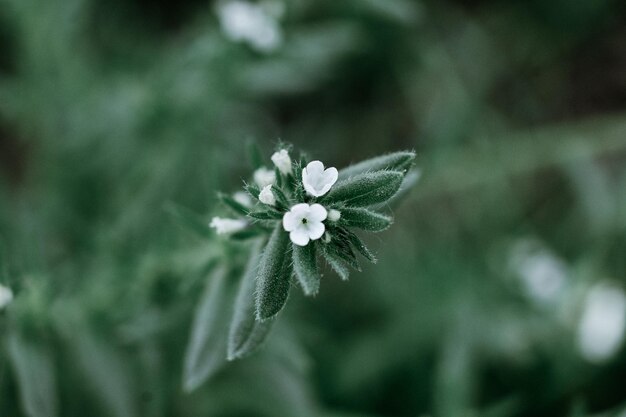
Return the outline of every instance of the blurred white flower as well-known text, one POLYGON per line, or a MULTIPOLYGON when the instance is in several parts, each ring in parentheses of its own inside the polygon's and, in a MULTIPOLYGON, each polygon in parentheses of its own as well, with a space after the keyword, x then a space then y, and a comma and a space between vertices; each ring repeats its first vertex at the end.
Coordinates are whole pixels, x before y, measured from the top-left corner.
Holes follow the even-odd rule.
POLYGON ((276 181, 276 176, 274 170, 269 169, 265 167, 261 167, 256 170, 253 175, 253 178, 256 184, 261 188, 274 184, 276 181))
POLYGON ((218 5, 217 12, 222 30, 227 37, 233 41, 238 42, 245 42, 255 49, 262 52, 269 52, 279 47, 282 43, 282 33, 275 15, 272 13, 270 8, 265 7, 245 1, 234 0, 221 3, 218 5))
POLYGON ((302 180, 305 191, 310 195, 316 197, 322 196, 328 192, 338 179, 338 172, 336 168, 332 167, 325 169, 323 163, 320 161, 312 161, 302 170, 302 180))
POLYGON ((1 284, 0 285, 0 310, 5 308, 13 299, 13 293, 11 289, 1 284))
POLYGON ((233 199, 237 202, 243 206, 248 208, 252 207, 253 202, 249 194, 243 191, 238 191, 233 194, 233 199))
POLYGON ((607 283, 601 283, 593 286, 587 295, 581 320, 578 329, 578 345, 581 355, 590 362, 599 363, 611 358, 617 351, 621 345, 624 335, 624 328, 626 324, 626 296, 621 288, 607 283))
POLYGON ((521 282, 527 295, 535 301, 541 304, 548 304, 555 301, 563 292, 567 283, 568 271, 566 264, 540 242, 532 239, 525 239, 518 242, 511 248, 509 262, 510 269, 517 275, 521 282))
POLYGON ((271 156, 271 159, 274 164, 279 170, 282 173, 286 175, 291 174, 292 170, 292 162, 287 150, 283 149, 276 152, 271 156))
POLYGON ((287 212, 283 215, 283 226, 286 231, 290 233, 290 238, 293 243, 300 246, 306 246, 310 240, 317 240, 324 234, 325 226, 322 222, 327 218, 327 210, 319 204, 310 205, 305 203, 301 203, 294 206, 287 212))
POLYGON ((274 206, 276 203, 276 199, 272 191, 272 185, 266 185, 261 191, 258 198, 261 203, 271 206, 274 206))
POLYGON ((210 223, 210 227, 214 228, 217 234, 221 235, 233 233, 239 231, 243 229, 247 226, 247 221, 242 219, 232 219, 226 218, 214 217, 210 223))
POLYGON ((328 213, 328 220, 334 222, 340 220, 341 216, 341 212, 335 209, 331 209, 328 213))

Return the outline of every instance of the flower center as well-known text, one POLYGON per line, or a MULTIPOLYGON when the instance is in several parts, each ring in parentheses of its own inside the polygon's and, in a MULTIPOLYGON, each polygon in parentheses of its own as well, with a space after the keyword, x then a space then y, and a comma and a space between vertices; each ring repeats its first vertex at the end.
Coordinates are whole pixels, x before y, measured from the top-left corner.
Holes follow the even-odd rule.
POLYGON ((302 224, 306 224, 308 223, 308 219, 307 218, 303 218, 302 220, 302 224))

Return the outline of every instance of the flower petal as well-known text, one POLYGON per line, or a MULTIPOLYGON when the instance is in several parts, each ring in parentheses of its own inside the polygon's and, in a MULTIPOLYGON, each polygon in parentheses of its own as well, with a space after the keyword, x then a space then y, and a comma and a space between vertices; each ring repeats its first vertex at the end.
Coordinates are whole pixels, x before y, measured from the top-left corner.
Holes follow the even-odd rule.
POLYGON ((296 218, 296 216, 291 211, 284 213, 283 220, 283 227, 286 231, 290 232, 296 229, 300 223, 300 220, 296 218))
POLYGON ((305 246, 309 243, 310 237, 309 239, 309 234, 306 228, 302 227, 300 227, 290 232, 290 238, 293 243, 299 246, 305 246))
POLYGON ((338 178, 338 171, 335 167, 331 167, 326 169, 323 173, 323 183, 332 187, 336 182, 338 178))
POLYGON ((312 240, 316 240, 320 238, 324 233, 325 229, 325 225, 323 223, 319 222, 311 222, 307 224, 308 233, 308 237, 312 240))
POLYGON ((322 205, 318 204, 314 204, 310 206, 308 217, 306 218, 312 222, 320 222, 324 221, 327 217, 328 213, 327 211, 322 205))
POLYGON ((321 175, 324 171, 324 165, 321 161, 317 160, 311 162, 304 168, 305 170, 306 168, 308 175, 313 176, 321 175))

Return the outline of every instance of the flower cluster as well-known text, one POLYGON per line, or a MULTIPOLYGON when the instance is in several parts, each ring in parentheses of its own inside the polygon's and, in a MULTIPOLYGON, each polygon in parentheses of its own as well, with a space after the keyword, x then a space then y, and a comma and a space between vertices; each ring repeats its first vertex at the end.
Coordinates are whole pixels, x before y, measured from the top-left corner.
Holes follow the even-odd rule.
POLYGON ((340 171, 333 167, 327 167, 319 160, 308 161, 303 155, 296 159, 291 150, 283 146, 270 157, 273 168, 258 162, 250 181, 244 185, 245 194, 240 191, 232 195, 220 195, 222 203, 232 214, 230 218, 214 217, 209 225, 219 234, 236 240, 249 239, 256 240, 236 300, 235 315, 230 329, 228 355, 232 359, 247 355, 264 339, 272 320, 286 303, 292 279, 299 284, 306 295, 314 295, 319 291, 321 276, 318 258, 322 259, 344 280, 348 278, 350 268, 361 270, 357 254, 372 262, 377 260, 353 229, 358 229, 369 232, 379 232, 388 228, 392 223, 392 218, 381 211, 417 180, 418 174, 409 174, 415 157, 414 152, 397 152, 370 159, 350 166, 340 171))

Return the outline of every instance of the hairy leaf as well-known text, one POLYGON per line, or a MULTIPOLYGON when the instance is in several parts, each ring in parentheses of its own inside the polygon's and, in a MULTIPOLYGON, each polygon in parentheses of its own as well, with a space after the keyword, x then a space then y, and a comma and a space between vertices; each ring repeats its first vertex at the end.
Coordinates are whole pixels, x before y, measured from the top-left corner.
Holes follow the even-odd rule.
POLYGON ((225 362, 226 354, 226 339, 228 307, 232 302, 231 297, 231 290, 225 268, 219 268, 213 272, 209 278, 196 310, 192 327, 190 339, 186 350, 183 377, 183 384, 185 391, 190 392, 194 390, 221 368, 225 362))
POLYGON ((344 229, 344 234, 352 246, 356 248, 358 252, 372 263, 376 263, 377 261, 376 257, 372 253, 357 235, 349 231, 344 229))
POLYGON ((293 266, 296 277, 301 285, 306 296, 316 295, 319 290, 321 277, 316 262, 316 256, 315 245, 311 242, 309 245, 303 246, 293 245, 293 266))
POLYGON ((341 258, 335 254, 331 251, 325 249, 321 251, 323 256, 326 261, 331 267, 339 276, 343 280, 348 280, 349 276, 349 269, 347 263, 341 258))
POLYGON ((29 340, 14 331, 8 338, 8 353, 16 375, 19 388, 22 407, 26 415, 30 417, 53 417, 58 415, 57 392, 54 363, 52 356, 43 343, 29 340))
POLYGON ((415 152, 411 151, 401 151, 372 158, 349 166, 339 171, 339 180, 346 179, 363 173, 383 170, 404 171, 410 168, 415 158, 415 152))
POLYGON ((218 196, 221 202, 233 211, 235 214, 246 215, 249 213, 249 209, 245 206, 232 198, 232 197, 228 195, 223 193, 219 193, 218 196))
POLYGON ((245 272, 240 284, 235 304, 234 314, 230 325, 228 341, 228 352, 227 356, 228 360, 233 360, 245 357, 252 353, 261 346, 270 331, 273 321, 269 320, 261 322, 255 319, 255 309, 254 296, 255 280, 261 259, 261 249, 263 244, 263 240, 258 240, 253 246, 245 272))
POLYGON ((358 271, 362 271, 355 254, 350 245, 350 242, 347 237, 345 237, 340 234, 333 234, 329 243, 321 245, 323 250, 327 252, 333 256, 337 257, 342 260, 351 267, 358 271))
POLYGON ((343 224, 350 227, 354 227, 373 232, 379 232, 388 228, 392 223, 392 218, 388 216, 363 208, 346 208, 341 210, 341 220, 343 224))
POLYGON ((251 212, 247 215, 252 218, 258 220, 274 220, 281 219, 283 215, 279 212, 275 210, 264 210, 260 211, 251 212))
POLYGON ((346 205, 362 207, 385 202, 397 192, 402 182, 404 176, 403 173, 395 171, 380 171, 363 173, 337 183, 322 201, 327 202, 344 202, 346 205))
POLYGON ((174 220, 184 228, 193 232, 200 237, 207 238, 213 238, 214 232, 209 226, 208 222, 200 215, 182 206, 169 202, 165 204, 164 209, 167 213, 171 215, 174 220))
POLYGON ((278 223, 275 227, 270 237, 263 254, 259 268, 256 281, 256 319, 262 321, 274 317, 284 306, 288 297, 290 285, 290 280, 292 271, 289 252, 290 248, 288 234, 282 229, 282 224, 278 223))

